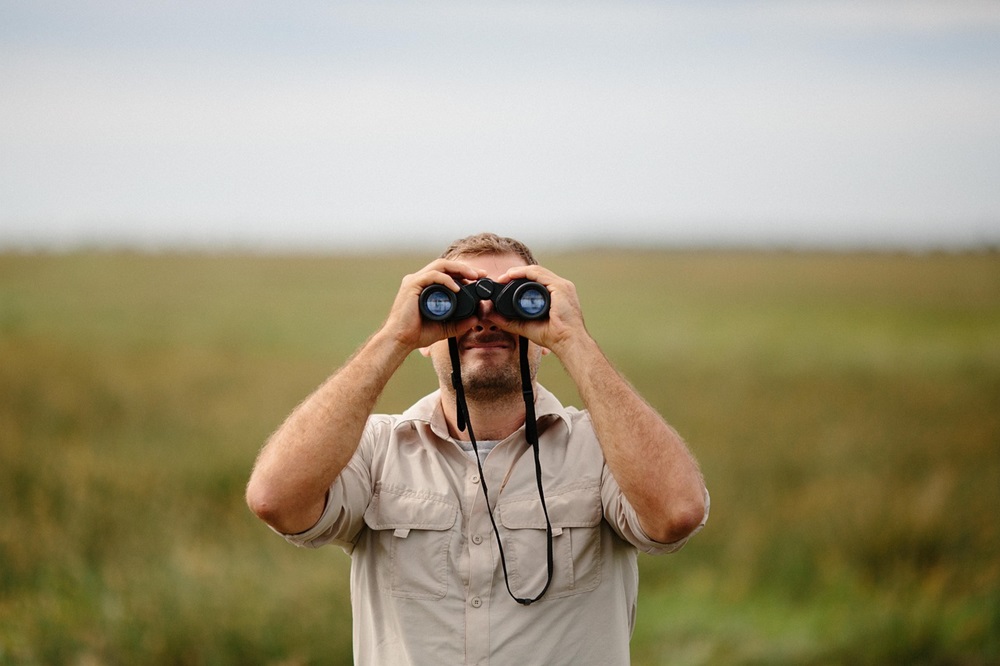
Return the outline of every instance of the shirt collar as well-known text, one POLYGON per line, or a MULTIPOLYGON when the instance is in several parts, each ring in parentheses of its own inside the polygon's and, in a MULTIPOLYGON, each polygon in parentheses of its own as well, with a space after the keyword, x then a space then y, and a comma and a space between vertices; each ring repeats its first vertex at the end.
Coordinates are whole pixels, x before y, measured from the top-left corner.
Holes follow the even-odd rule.
MULTIPOLYGON (((401 414, 396 426, 418 422, 426 423, 437 436, 443 439, 450 439, 447 423, 444 416, 441 400, 441 390, 439 389, 419 400, 401 414)), ((572 420, 568 410, 561 403, 556 396, 539 384, 535 384, 535 402, 536 420, 541 421, 548 418, 558 418, 563 420, 568 430, 572 430, 572 420)))

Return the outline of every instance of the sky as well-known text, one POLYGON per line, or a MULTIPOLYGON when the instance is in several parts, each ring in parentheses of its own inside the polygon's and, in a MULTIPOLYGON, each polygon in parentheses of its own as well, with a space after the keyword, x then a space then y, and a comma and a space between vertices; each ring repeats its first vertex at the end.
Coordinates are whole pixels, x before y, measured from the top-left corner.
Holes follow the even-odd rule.
POLYGON ((536 1, 324 2, 0 0, 0 248, 89 245, 306 249, 439 247, 457 237, 487 229, 537 244, 737 245, 959 247, 1000 244, 1000 2, 973 0, 536 1))

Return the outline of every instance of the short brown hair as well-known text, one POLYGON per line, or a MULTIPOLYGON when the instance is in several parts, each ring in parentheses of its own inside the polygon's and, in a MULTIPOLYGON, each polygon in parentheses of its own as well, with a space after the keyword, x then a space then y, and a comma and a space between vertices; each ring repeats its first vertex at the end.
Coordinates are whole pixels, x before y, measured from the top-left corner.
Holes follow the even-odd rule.
POLYGON ((484 232, 456 240, 442 253, 441 258, 451 259, 461 256, 475 256, 501 254, 513 254, 519 256, 529 265, 533 265, 537 263, 530 249, 523 243, 512 238, 498 236, 494 233, 484 232))

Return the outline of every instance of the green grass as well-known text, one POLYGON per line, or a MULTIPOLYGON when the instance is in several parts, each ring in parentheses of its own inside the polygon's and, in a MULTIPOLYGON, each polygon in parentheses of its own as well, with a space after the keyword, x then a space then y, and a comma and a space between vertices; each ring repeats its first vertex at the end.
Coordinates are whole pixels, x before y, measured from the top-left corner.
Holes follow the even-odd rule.
MULTIPOLYGON (((989 664, 1000 660, 1000 256, 994 253, 920 255, 756 252, 633 252, 615 251, 550 255, 545 263, 578 284, 590 328, 610 356, 688 440, 702 463, 714 508, 707 528, 677 555, 643 559, 639 617, 633 643, 634 664, 989 664)), ((81 252, 0 256, 0 664, 350 664, 349 559, 336 549, 294 550, 252 517, 243 504, 242 489, 259 446, 290 409, 357 347, 383 318, 402 275, 425 264, 424 256, 282 256, 81 252)), ((379 408, 398 411, 435 385, 426 361, 415 354, 390 383, 379 408)), ((544 363, 540 379, 571 403, 577 394, 554 358, 544 363)))

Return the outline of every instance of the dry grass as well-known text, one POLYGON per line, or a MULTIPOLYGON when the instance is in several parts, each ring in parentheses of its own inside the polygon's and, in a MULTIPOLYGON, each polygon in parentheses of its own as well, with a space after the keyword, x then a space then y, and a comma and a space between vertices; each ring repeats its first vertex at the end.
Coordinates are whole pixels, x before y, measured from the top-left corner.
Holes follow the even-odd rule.
MULTIPOLYGON (((1000 257, 994 254, 932 255, 666 252, 604 252, 555 255, 546 263, 578 284, 592 331, 627 375, 688 439, 701 461, 714 498, 708 528, 675 557, 642 559, 643 591, 633 650, 635 664, 826 663, 994 663, 1000 659, 1000 541, 995 518, 1000 502, 1000 257)), ((424 257, 80 254, 0 256, 0 569, 0 663, 350 664, 347 558, 335 550, 308 552, 288 547, 247 513, 241 491, 258 446, 286 413, 379 324, 402 274, 422 265, 424 257)), ((434 384, 422 359, 413 358, 390 384, 380 404, 399 410, 434 384)), ((541 380, 572 402, 575 392, 556 362, 548 361, 541 380)))

